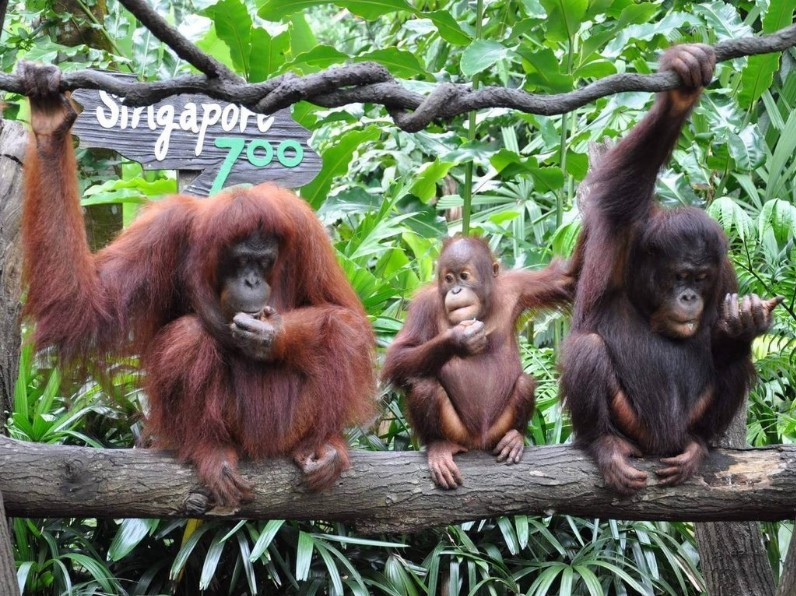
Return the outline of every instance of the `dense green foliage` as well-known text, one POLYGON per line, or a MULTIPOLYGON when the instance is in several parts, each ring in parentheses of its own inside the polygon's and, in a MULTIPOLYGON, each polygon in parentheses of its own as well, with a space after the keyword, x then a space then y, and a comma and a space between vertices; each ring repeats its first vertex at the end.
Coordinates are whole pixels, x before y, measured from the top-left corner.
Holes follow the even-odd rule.
MULTIPOLYGON (((173 589, 235 594, 271 592, 425 594, 450 593, 611 594, 697 594, 704 591, 691 524, 606 521, 559 516, 540 518, 517 516, 398 536, 364 537, 339 524, 282 522, 248 523, 135 520, 14 520, 20 582, 28 593, 160 594, 173 589)), ((300 190, 332 232, 340 260, 371 317, 382 349, 400 327, 406 302, 432 275, 440 238, 460 230, 463 198, 472 197, 472 228, 487 237, 506 267, 535 267, 571 250, 579 227, 575 190, 587 171, 588 144, 619 136, 635 123, 653 99, 647 93, 625 93, 597 101, 565 116, 541 117, 493 108, 410 135, 396 128, 381 107, 355 105, 329 110, 298 103, 293 116, 313 132, 312 144, 324 159, 320 176, 300 190)), ((254 82, 285 72, 308 73, 352 61, 376 60, 417 91, 443 81, 510 86, 544 94, 559 93, 616 72, 654 72, 657 52, 673 43, 687 40, 707 43, 774 30, 791 23, 796 0, 711 1, 547 0, 440 1, 436 0, 151 0, 158 9, 203 48, 254 82)), ((659 193, 663 203, 702 206, 727 229, 743 292, 787 296, 771 332, 755 342, 760 381, 750 397, 749 438, 754 445, 796 441, 794 342, 796 335, 796 183, 796 52, 724 62, 685 130, 669 167, 660 174, 659 193)), ((0 54, 4 72, 21 59, 58 63, 64 69, 113 68, 153 79, 172 77, 188 68, 116 4, 74 0, 75 12, 55 11, 52 0, 27 0, 7 15, 0 54), (78 27, 101 33, 97 47, 63 45, 63 31, 78 27)), ((14 410, 9 422, 10 435, 24 440, 119 447, 133 445, 138 430, 137 413, 145 404, 132 363, 121 361, 105 383, 73 384, 28 349, 23 352, 14 410)), ((536 445, 568 441, 570 426, 557 403, 555 348, 566 329, 566 319, 542 314, 527 320, 520 331, 524 367, 539 380, 538 409, 526 436, 536 445)), ((139 166, 82 153, 81 178, 87 204, 121 204, 128 222, 142 202, 177 190, 173 173, 142 173, 139 166)), ((368 450, 414 448, 397 395, 385 390, 382 417, 373 429, 352 432, 351 443, 368 450)), ((772 566, 777 574, 791 535, 791 524, 764 525, 772 566)), ((21 98, 7 96, 6 117, 25 119, 27 108, 21 98)))

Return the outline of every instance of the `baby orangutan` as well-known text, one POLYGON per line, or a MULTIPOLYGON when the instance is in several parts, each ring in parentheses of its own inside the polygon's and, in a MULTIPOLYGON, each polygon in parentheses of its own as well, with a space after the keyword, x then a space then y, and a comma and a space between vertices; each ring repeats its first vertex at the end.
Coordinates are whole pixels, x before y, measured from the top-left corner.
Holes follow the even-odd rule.
POLYGON ((454 489, 464 481, 452 456, 473 449, 491 450, 500 462, 519 463, 524 447, 524 434, 533 411, 535 382, 522 369, 515 332, 518 318, 527 309, 565 305, 571 298, 571 280, 558 260, 541 271, 518 270, 502 271, 486 243, 474 237, 457 237, 444 242, 438 265, 437 282, 421 290, 410 305, 404 326, 388 350, 382 377, 405 392, 410 422, 422 442, 427 446, 428 462, 433 481, 442 488, 454 489))

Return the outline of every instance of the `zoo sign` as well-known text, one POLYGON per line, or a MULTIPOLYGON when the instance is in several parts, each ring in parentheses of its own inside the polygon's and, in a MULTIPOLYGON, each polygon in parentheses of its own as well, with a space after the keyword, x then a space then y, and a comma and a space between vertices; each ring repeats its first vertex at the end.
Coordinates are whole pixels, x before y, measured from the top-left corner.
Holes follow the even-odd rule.
POLYGON ((306 144, 311 133, 292 119, 288 108, 269 115, 258 114, 242 106, 216 100, 201 94, 179 95, 146 107, 130 107, 123 104, 121 98, 101 90, 78 90, 71 97, 84 108, 72 128, 82 147, 111 149, 149 169, 170 169, 201 172, 182 192, 202 196, 212 195, 227 187, 241 183, 254 184, 270 181, 287 188, 295 188, 310 182, 321 169, 321 158, 306 144))

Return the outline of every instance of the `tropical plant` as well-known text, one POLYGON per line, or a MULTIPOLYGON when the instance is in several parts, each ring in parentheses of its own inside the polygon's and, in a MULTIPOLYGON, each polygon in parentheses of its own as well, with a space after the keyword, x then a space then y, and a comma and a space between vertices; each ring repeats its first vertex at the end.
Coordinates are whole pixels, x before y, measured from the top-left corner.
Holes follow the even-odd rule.
MULTIPOLYGON (((280 521, 238 523, 173 520, 14 520, 19 580, 28 593, 77 593, 159 594, 173 590, 216 593, 367 593, 696 594, 704 591, 691 525, 515 515, 397 536, 364 536, 341 524, 280 521)), ((578 232, 577 185, 587 174, 589 145, 622 136, 651 104, 649 93, 625 93, 604 98, 563 116, 545 117, 492 108, 412 134, 397 129, 382 109, 368 104, 325 109, 302 102, 292 108, 294 119, 314 132, 311 142, 324 161, 319 176, 299 191, 330 230, 341 263, 368 311, 382 348, 400 328, 405 304, 422 284, 432 280, 439 239, 467 227, 487 237, 506 267, 538 267, 554 254, 569 255, 578 232)), ((307 74, 345 62, 377 61, 418 92, 444 81, 515 87, 538 93, 560 93, 615 72, 652 72, 657 51, 682 39, 708 43, 773 30, 790 23, 791 0, 691 1, 572 0, 568 1, 312 0, 156 0, 149 2, 202 48, 253 82, 288 72, 307 74)), ((794 342, 796 335, 796 187, 796 71, 793 51, 722 63, 657 188, 664 203, 702 206, 727 230, 742 292, 785 296, 771 331, 754 344, 760 381, 750 396, 749 439, 755 446, 796 439, 794 342)), ((64 69, 114 68, 148 79, 167 78, 186 71, 188 67, 115 2, 74 2, 74 13, 57 10, 52 0, 27 0, 7 15, 0 58, 5 73, 21 58, 57 63, 64 69), (100 30, 103 47, 67 46, 59 33, 67 25, 100 30)), ((125 448, 135 443, 137 413, 146 407, 132 362, 119 362, 83 385, 25 347, 8 430, 16 439, 125 448)), ((538 379, 537 408, 527 436, 537 446, 569 441, 570 424, 557 403, 556 348, 567 324, 561 315, 534 314, 520 328, 523 366, 538 379)), ((121 206, 125 226, 141 204, 177 189, 174 174, 144 172, 136 165, 92 152, 80 152, 84 204, 121 206)), ((354 430, 349 438, 361 449, 414 449, 399 395, 383 389, 383 415, 372 430, 354 430)), ((791 524, 766 524, 764 533, 774 569, 778 572, 792 532, 791 524)), ((4 117, 26 120, 25 102, 9 93, 4 117)))

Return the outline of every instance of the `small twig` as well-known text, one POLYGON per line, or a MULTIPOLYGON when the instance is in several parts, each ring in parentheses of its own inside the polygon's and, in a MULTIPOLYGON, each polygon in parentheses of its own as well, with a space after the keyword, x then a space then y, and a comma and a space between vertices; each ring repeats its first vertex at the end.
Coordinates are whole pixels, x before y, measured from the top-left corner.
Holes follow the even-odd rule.
MULTIPOLYGON (((521 90, 493 86, 475 90, 468 84, 441 83, 428 95, 413 92, 399 84, 382 65, 367 62, 336 67, 301 77, 291 74, 281 75, 261 83, 247 84, 224 66, 200 50, 149 8, 143 0, 119 0, 156 36, 207 76, 189 75, 168 80, 146 83, 117 80, 106 74, 90 71, 63 73, 61 90, 101 89, 122 97, 128 106, 150 105, 170 96, 187 93, 202 93, 219 100, 240 104, 259 112, 271 113, 303 100, 325 107, 339 107, 355 103, 383 104, 400 128, 413 132, 423 129, 432 121, 448 120, 473 110, 500 107, 514 109, 533 114, 552 115, 567 113, 596 100, 616 93, 633 91, 658 92, 676 88, 682 84, 678 75, 671 71, 645 75, 628 73, 611 75, 568 93, 549 95, 532 94, 521 90)), ((718 61, 785 50, 796 45, 796 24, 769 35, 721 41, 714 47, 718 61)), ((24 92, 21 82, 15 75, 0 74, 0 89, 20 93, 24 92)))

